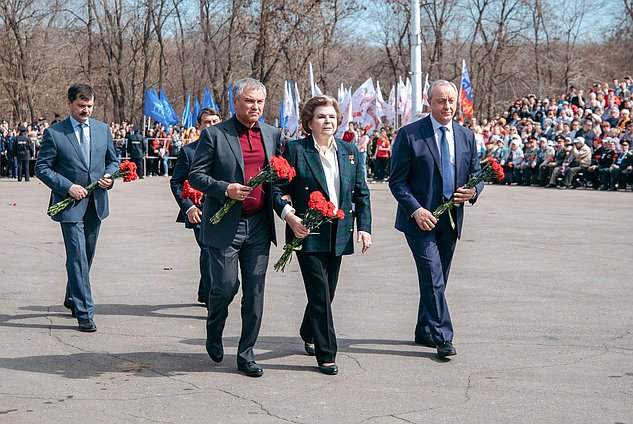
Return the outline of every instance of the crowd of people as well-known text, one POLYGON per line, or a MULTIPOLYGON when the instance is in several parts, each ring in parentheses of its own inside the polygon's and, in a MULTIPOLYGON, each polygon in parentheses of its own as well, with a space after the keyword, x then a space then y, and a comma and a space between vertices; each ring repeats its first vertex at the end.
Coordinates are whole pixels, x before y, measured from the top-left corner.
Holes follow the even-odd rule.
POLYGON ((611 83, 595 84, 586 92, 570 85, 568 92, 556 98, 539 99, 533 94, 515 102, 503 113, 481 122, 474 121, 472 126, 482 158, 492 157, 498 160, 504 167, 506 177, 500 184, 551 187, 571 189, 581 186, 599 190, 626 190, 629 185, 633 185, 633 153, 629 150, 633 139, 633 127, 631 117, 633 82, 627 75, 622 82, 615 79, 611 83))
MULTIPOLYGON (((582 187, 605 190, 624 190, 633 185, 633 153, 629 150, 633 139, 633 127, 631 119, 633 83, 629 75, 621 81, 615 79, 610 83, 596 83, 587 91, 570 86, 568 92, 554 98, 539 98, 531 94, 512 103, 506 111, 480 122, 475 119, 469 124, 474 133, 481 158, 493 157, 503 165, 506 177, 500 184, 568 188, 582 187)), ((199 133, 196 127, 187 128, 175 126, 166 127, 157 123, 142 132, 139 125, 125 122, 109 124, 118 158, 130 158, 138 164, 140 176, 166 176, 172 174, 176 157, 183 146, 198 139, 199 133)), ((43 133, 47 128, 61 119, 56 115, 51 123, 43 117, 32 123, 22 122, 12 127, 4 120, 0 125, 0 177, 28 180, 34 173, 34 163, 38 155, 43 133)), ((358 123, 350 122, 342 137, 343 141, 350 142, 358 146, 366 179, 372 183, 385 183, 388 179, 392 143, 398 131, 387 125, 369 135, 358 123)), ((301 134, 295 136, 285 133, 283 139, 301 138, 301 134)))
MULTIPOLYGON (((199 135, 196 127, 187 128, 174 126, 166 127, 157 122, 142 132, 140 125, 124 121, 120 123, 110 123, 109 127, 114 143, 116 154, 119 159, 141 159, 140 163, 144 172, 139 174, 141 178, 145 176, 166 176, 172 174, 175 160, 181 148, 188 143, 197 139, 199 135)), ((26 182, 34 173, 34 166, 39 153, 45 129, 60 121, 60 116, 55 114, 55 119, 50 122, 43 116, 31 123, 21 122, 12 126, 5 120, 0 123, 0 177, 22 180, 23 175, 26 182), (23 163, 27 164, 24 168, 29 172, 21 172, 23 163)))

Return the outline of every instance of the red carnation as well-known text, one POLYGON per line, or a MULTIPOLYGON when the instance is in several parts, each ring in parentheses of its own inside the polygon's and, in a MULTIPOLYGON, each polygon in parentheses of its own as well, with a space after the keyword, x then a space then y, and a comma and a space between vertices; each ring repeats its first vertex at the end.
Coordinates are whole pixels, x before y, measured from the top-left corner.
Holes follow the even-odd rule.
MULTIPOLYGON (((296 170, 288 163, 286 159, 280 156, 272 156, 269 163, 255 176, 249 179, 245 185, 254 189, 260 185, 267 182, 274 182, 279 179, 286 179, 290 182, 296 175, 296 170)), ((213 216, 210 220, 213 224, 218 224, 228 212, 237 202, 235 199, 228 199, 224 205, 213 216)))
POLYGON ((194 204, 198 205, 202 204, 203 200, 203 193, 193 188, 187 180, 185 180, 183 186, 183 190, 181 196, 182 199, 190 199, 194 204))
MULTIPOLYGON (((309 195, 308 208, 303 218, 303 225, 311 231, 317 228, 325 222, 331 222, 335 219, 344 219, 345 215, 342 210, 335 211, 335 207, 333 203, 327 200, 321 191, 314 191, 309 195)), ((292 241, 283 247, 284 252, 274 266, 275 271, 284 271, 285 267, 292 258, 292 252, 301 249, 301 243, 304 239, 295 237, 292 241)))
POLYGON ((277 175, 281 179, 286 179, 290 182, 296 176, 296 172, 294 168, 290 166, 286 159, 280 156, 272 156, 270 162, 270 163, 277 175))
MULTIPOLYGON (((123 178, 123 182, 130 182, 138 179, 137 171, 137 167, 135 163, 125 160, 119 165, 119 169, 113 173, 110 177, 113 181, 118 178, 123 178)), ((47 211, 48 216, 52 216, 57 214, 76 202, 74 198, 68 195, 65 199, 49 207, 47 211)), ((98 180, 85 187, 85 188, 89 194, 93 191, 98 188, 98 180)))

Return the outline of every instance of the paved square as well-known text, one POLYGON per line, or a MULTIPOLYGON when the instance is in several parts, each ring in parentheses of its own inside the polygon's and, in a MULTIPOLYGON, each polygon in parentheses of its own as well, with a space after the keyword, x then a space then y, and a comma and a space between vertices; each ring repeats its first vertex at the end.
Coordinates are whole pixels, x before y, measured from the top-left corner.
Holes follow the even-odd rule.
POLYGON ((395 204, 386 184, 371 185, 374 223, 372 249, 365 255, 345 256, 334 306, 335 323, 339 340, 339 376, 320 375, 313 358, 306 356, 297 331, 306 299, 296 260, 281 275, 271 269, 282 249, 272 249, 262 331, 255 351, 265 373, 261 379, 249 379, 236 371, 235 352, 240 326, 238 298, 232 305, 225 333, 225 362, 215 365, 204 352, 205 310, 196 304, 197 278, 197 249, 192 232, 175 222, 177 209, 166 178, 156 177, 125 184, 118 181, 111 193, 111 216, 103 224, 91 275, 98 331, 92 334, 79 333, 76 322, 61 305, 65 286, 64 251, 60 228, 45 215, 49 190, 35 178, 29 184, 0 179, 0 363, 0 423, 59 423, 89 419, 95 423, 400 423, 633 423, 633 194, 488 186, 475 207, 468 207, 463 239, 459 241, 447 293, 455 328, 457 356, 446 362, 437 361, 434 350, 412 344, 418 296, 413 262, 402 235, 393 228, 395 204))

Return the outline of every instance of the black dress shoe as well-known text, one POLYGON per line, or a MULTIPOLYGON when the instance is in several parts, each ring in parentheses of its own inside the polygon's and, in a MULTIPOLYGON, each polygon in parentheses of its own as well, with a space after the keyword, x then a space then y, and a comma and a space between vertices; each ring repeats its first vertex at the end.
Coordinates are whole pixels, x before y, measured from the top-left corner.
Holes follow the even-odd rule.
POLYGON ((218 363, 222 362, 224 353, 222 343, 214 342, 207 340, 205 345, 207 352, 210 357, 214 362, 218 363))
POLYGON ((456 355, 456 350, 453 345, 451 341, 447 341, 437 346, 437 353, 439 357, 443 359, 443 358, 456 355))
POLYGON ((64 307, 70 310, 72 318, 76 318, 76 313, 74 305, 69 301, 67 299, 63 304, 64 307))
POLYGON ((332 364, 330 365, 319 365, 319 370, 323 373, 329 375, 336 375, 338 372, 338 368, 336 364, 332 364))
POLYGON ((414 339, 415 344, 424 346, 434 348, 436 347, 436 343, 435 343, 432 338, 429 334, 425 334, 420 336, 415 336, 415 341, 414 339))
POLYGON ((263 375, 263 371, 262 367, 258 365, 255 361, 251 361, 249 362, 241 364, 238 364, 238 370, 244 372, 247 376, 252 377, 260 377, 263 375))
POLYGON ((87 319, 89 320, 85 320, 79 321, 79 331, 84 332, 94 332, 98 329, 96 325, 92 319, 87 319))
POLYGON ((308 356, 315 356, 316 352, 315 351, 315 347, 314 343, 310 343, 306 342, 304 344, 304 348, 308 356))

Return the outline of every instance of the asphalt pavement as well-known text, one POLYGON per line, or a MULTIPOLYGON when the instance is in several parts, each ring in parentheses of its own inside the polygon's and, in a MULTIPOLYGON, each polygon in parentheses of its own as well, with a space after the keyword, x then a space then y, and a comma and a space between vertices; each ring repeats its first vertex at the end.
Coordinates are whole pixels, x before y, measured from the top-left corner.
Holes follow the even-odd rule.
POLYGON ((298 330, 306 299, 296 259, 280 274, 271 267, 282 252, 279 246, 271 250, 263 323, 256 349, 257 361, 265 369, 263 378, 251 379, 236 371, 235 354, 240 331, 239 297, 232 304, 225 332, 226 356, 221 364, 212 363, 205 351, 205 309, 197 304, 197 247, 192 232, 175 222, 177 210, 166 178, 155 177, 124 184, 118 182, 110 193, 111 215, 103 224, 91 277, 96 309, 97 333, 79 333, 76 322, 62 305, 65 284, 64 251, 60 227, 45 214, 49 190, 35 178, 28 183, 0 179, 0 423, 55 423, 85 421, 96 423, 541 423, 633 423, 633 193, 487 186, 475 207, 467 207, 464 234, 458 245, 447 290, 458 354, 449 361, 438 360, 434 350, 412 343, 418 300, 417 276, 403 236, 393 228, 395 204, 386 184, 372 184, 373 245, 367 254, 344 257, 333 311, 339 343, 338 376, 319 374, 314 358, 305 355, 298 330))

